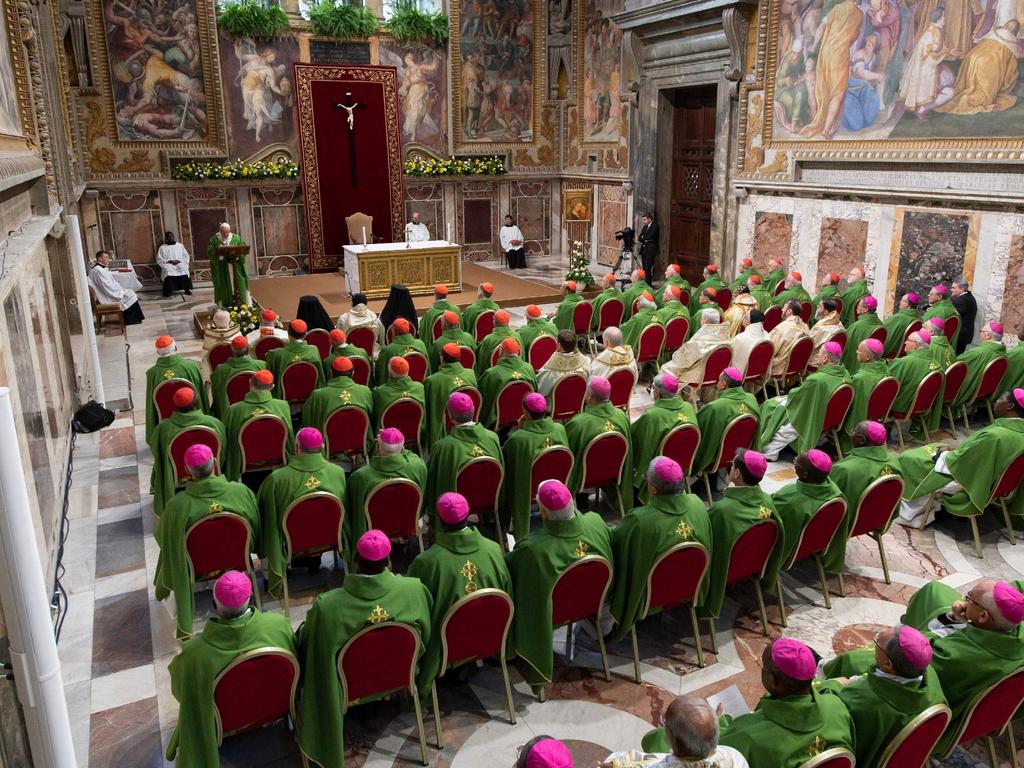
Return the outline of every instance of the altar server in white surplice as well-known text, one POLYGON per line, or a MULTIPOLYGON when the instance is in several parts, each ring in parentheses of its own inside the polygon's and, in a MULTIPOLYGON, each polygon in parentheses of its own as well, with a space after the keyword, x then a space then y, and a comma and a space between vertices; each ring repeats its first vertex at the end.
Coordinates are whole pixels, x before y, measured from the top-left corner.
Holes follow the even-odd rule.
POLYGON ((418 212, 413 212, 411 221, 406 224, 405 231, 407 242, 426 242, 430 240, 430 236, 429 231, 426 225, 420 222, 420 217, 418 212))
POLYGON ((511 215, 505 215, 504 225, 500 228, 499 235, 501 250, 506 254, 507 262, 509 269, 519 269, 526 268, 523 233, 515 223, 511 215))
POLYGON ((139 324, 145 319, 136 293, 132 290, 121 285, 109 268, 111 257, 107 251, 98 251, 96 261, 89 274, 88 282, 100 304, 118 304, 124 313, 125 324, 139 324))
POLYGON ((192 284, 190 278, 190 257, 184 246, 176 241, 174 233, 166 231, 164 243, 158 248, 156 256, 156 263, 160 267, 163 284, 163 297, 168 297, 175 291, 183 291, 187 296, 192 294, 192 284))

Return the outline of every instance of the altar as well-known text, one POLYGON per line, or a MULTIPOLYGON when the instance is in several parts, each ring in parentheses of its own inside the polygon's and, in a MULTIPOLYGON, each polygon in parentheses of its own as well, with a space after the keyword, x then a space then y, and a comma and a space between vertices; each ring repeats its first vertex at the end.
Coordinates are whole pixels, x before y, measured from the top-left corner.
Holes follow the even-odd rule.
POLYGON ((412 243, 376 243, 365 245, 348 245, 344 247, 344 269, 349 293, 363 292, 369 299, 387 297, 392 284, 400 283, 406 286, 414 296, 432 294, 435 284, 445 284, 453 294, 461 291, 461 245, 446 241, 436 240, 412 243))

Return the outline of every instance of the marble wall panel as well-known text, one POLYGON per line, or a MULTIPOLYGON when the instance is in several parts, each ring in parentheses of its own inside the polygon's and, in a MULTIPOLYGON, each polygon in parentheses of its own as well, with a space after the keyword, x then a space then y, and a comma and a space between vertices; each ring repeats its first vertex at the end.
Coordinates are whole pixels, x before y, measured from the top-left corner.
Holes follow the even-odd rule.
POLYGON ((144 193, 101 193, 98 202, 101 246, 112 252, 115 258, 130 259, 141 281, 145 284, 157 285, 159 281, 159 271, 155 264, 155 252, 164 235, 161 220, 160 199, 157 192, 144 193))
POLYGON ((615 233, 628 224, 628 203, 626 191, 621 185, 598 185, 597 261, 600 265, 610 267, 616 263, 622 251, 621 242, 615 239, 615 233))
POLYGON ((826 275, 832 272, 839 274, 844 280, 851 267, 864 265, 868 233, 868 221, 826 217, 822 217, 818 252, 817 271, 814 282, 815 290, 825 282, 826 275))
POLYGON ((888 272, 887 290, 889 302, 908 291, 913 291, 924 297, 931 286, 941 282, 948 284, 952 279, 965 274, 970 282, 974 276, 974 253, 977 243, 977 231, 971 237, 973 215, 968 213, 950 213, 930 210, 896 209, 896 226, 888 272))
POLYGON ((456 190, 456 237, 463 245, 463 261, 486 261, 498 258, 497 232, 499 225, 500 194, 498 185, 483 181, 463 182, 456 190))
POLYGON ((300 186, 295 187, 256 189, 251 191, 253 224, 253 245, 257 254, 257 266, 259 274, 288 274, 301 267, 307 267, 307 252, 305 240, 305 223, 300 186))
POLYGON ((419 212, 421 222, 426 225, 433 239, 446 239, 448 234, 445 222, 445 216, 442 184, 406 184, 405 220, 410 221, 413 212, 419 212))
MULTIPOLYGON (((525 250, 529 256, 549 254, 552 250, 551 239, 551 186, 549 182, 516 182, 511 185, 511 201, 510 210, 517 224, 521 229, 526 239, 525 250)), ((504 211, 501 215, 503 221, 504 211)))
POLYGON ((1006 331, 1014 333, 1019 336, 1024 335, 1024 235, 1016 234, 1011 237, 1004 286, 1002 310, 1000 317, 1006 331))
POLYGON ((755 214, 753 259, 755 266, 759 271, 763 272, 767 271, 767 262, 773 258, 780 258, 788 266, 793 232, 793 214, 759 211, 755 214))

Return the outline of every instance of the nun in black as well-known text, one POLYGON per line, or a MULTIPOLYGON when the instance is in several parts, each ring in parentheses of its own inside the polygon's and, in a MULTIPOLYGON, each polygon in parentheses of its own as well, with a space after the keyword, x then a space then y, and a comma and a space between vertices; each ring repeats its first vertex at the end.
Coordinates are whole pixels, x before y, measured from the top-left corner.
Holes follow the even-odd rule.
POLYGON ((402 317, 409 321, 414 335, 418 336, 418 324, 416 311, 411 294, 407 287, 402 284, 392 284, 385 306, 380 315, 380 321, 386 331, 397 318, 402 317))
POLYGON ((305 295, 300 298, 296 312, 295 318, 305 321, 309 330, 317 328, 331 331, 335 326, 331 318, 323 307, 318 297, 311 295, 305 295))

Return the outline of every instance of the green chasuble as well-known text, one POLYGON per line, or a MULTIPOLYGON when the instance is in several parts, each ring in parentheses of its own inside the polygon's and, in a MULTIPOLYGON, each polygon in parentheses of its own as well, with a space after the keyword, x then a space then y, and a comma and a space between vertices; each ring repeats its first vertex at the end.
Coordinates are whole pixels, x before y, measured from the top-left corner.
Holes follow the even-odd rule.
MULTIPOLYGON (((494 352, 506 337, 519 340, 517 332, 507 326, 496 326, 492 332, 482 339, 476 351, 475 372, 478 377, 489 368, 493 366, 491 360, 494 352)), ((526 355, 521 355, 524 359, 526 355)))
POLYGON ((211 375, 212 407, 212 413, 220 418, 225 418, 229 406, 227 388, 228 382, 234 375, 244 372, 256 372, 266 368, 266 363, 247 354, 236 357, 231 357, 215 369, 211 375))
POLYGON ((438 318, 448 311, 454 312, 461 319, 462 313, 458 306, 450 302, 446 298, 441 300, 437 300, 428 308, 420 319, 418 324, 421 338, 428 344, 434 340, 433 327, 438 318))
POLYGON ((528 352, 530 346, 538 336, 545 335, 557 337, 557 329, 552 322, 544 318, 530 318, 527 323, 519 328, 517 332, 521 343, 521 351, 524 357, 528 352))
MULTIPOLYGON (((646 498, 647 481, 646 476, 650 461, 659 454, 661 443, 671 430, 683 424, 698 424, 698 417, 692 405, 677 395, 655 399, 653 406, 644 411, 629 427, 631 439, 633 473, 630 479, 634 486, 641 489, 641 497, 646 498)), ((581 462, 581 454, 577 454, 577 460, 581 462)))
POLYGON ((674 272, 671 276, 666 279, 661 287, 663 292, 665 285, 671 285, 678 286, 683 293, 688 293, 691 289, 689 281, 682 277, 680 274, 674 272))
POLYGON ((553 320, 555 325, 558 330, 574 330, 573 317, 576 305, 585 299, 580 293, 570 293, 566 294, 558 306, 553 320))
POLYGON ((923 319, 925 322, 934 317, 939 317, 945 320, 955 316, 959 319, 959 314, 950 299, 944 298, 934 304, 930 304, 924 312, 923 319))
POLYGON ((409 479, 421 489, 426 487, 427 469, 425 463, 417 454, 404 449, 400 454, 388 456, 376 455, 371 458, 369 463, 358 468, 349 476, 347 484, 346 517, 345 522, 348 542, 356 542, 368 529, 366 514, 366 501, 372 490, 385 481, 396 479, 409 479))
MULTIPOLYGON (((450 532, 438 529, 433 546, 416 556, 408 568, 408 576, 418 578, 432 595, 431 625, 432 631, 430 641, 420 665, 417 682, 421 698, 429 698, 432 682, 441 672, 442 643, 441 628, 443 620, 450 609, 458 600, 481 589, 500 589, 511 596, 512 590, 511 580, 502 550, 498 543, 484 537, 476 528, 468 527, 450 532)), ((450 664, 461 659, 449 659, 450 664)))
POLYGON ((315 364, 317 371, 317 387, 322 387, 325 381, 321 358, 317 347, 308 343, 304 340, 290 340, 282 347, 270 350, 267 354, 266 359, 267 368, 274 374, 274 397, 283 398, 282 381, 286 368, 295 363, 302 362, 309 362, 315 364))
POLYGON ((782 268, 778 268, 768 273, 764 278, 763 281, 764 290, 769 294, 769 296, 773 294, 778 285, 784 281, 786 274, 786 270, 782 268))
POLYGON ((476 343, 472 335, 460 328, 445 329, 439 338, 431 344, 428 355, 429 363, 429 371, 436 372, 441 364, 442 354, 442 350, 445 344, 454 343, 461 347, 466 347, 476 352, 476 343))
POLYGON ((798 453, 813 449, 819 442, 829 399, 838 387, 845 383, 850 383, 849 375, 843 365, 824 365, 807 377, 801 385, 790 390, 786 396, 773 398, 762 404, 759 445, 764 446, 772 439, 780 427, 788 423, 792 424, 799 436, 793 447, 798 453))
POLYGON ((553 634, 551 594, 558 576, 576 560, 589 555, 596 555, 606 559, 614 566, 609 529, 597 513, 577 513, 568 520, 544 520, 542 528, 517 541, 515 548, 506 557, 513 584, 514 595, 518 596, 509 650, 513 651, 529 664, 526 674, 527 682, 535 686, 551 681, 553 673, 553 634))
POLYGON ((154 536, 160 549, 154 580, 157 600, 163 600, 173 592, 175 598, 177 618, 176 636, 180 639, 192 635, 194 607, 194 594, 185 547, 185 534, 192 525, 208 515, 221 512, 230 512, 245 518, 251 529, 253 537, 251 544, 253 553, 257 553, 260 539, 260 519, 255 495, 242 483, 228 481, 224 476, 211 476, 200 480, 191 480, 184 489, 167 503, 154 536))
POLYGON ((554 446, 569 447, 565 428, 561 423, 555 422, 549 417, 539 419, 524 419, 520 427, 512 432, 502 448, 505 470, 502 486, 500 507, 506 526, 511 521, 510 531, 518 538, 526 537, 530 530, 530 512, 533 499, 530 495, 532 467, 534 461, 542 451, 554 446))
POLYGON ((413 627, 421 637, 420 656, 431 640, 431 595, 418 579, 400 576, 386 571, 375 575, 347 574, 342 587, 318 595, 298 633, 299 654, 304 674, 299 742, 302 752, 323 768, 344 768, 342 688, 337 669, 337 658, 344 645, 358 632, 369 626, 387 622, 405 623, 413 627))
MULTIPOLYGON (((258 496, 262 531, 260 555, 267 558, 267 591, 278 598, 281 593, 281 582, 287 567, 285 535, 283 528, 285 512, 292 503, 301 497, 313 493, 328 493, 338 499, 344 508, 346 482, 344 469, 327 461, 322 454, 304 454, 293 456, 287 465, 273 471, 261 484, 258 496)), ((344 541, 344 528, 343 524, 342 540, 342 553, 347 552, 352 542, 344 541)))
POLYGON ((242 460, 239 437, 242 426, 252 417, 268 414, 278 417, 284 422, 287 434, 286 441, 286 455, 290 456, 294 451, 294 434, 289 405, 284 401, 272 397, 270 391, 250 390, 243 400, 230 406, 224 421, 227 437, 223 472, 229 479, 237 480, 241 473, 242 460))
POLYGON ((967 375, 958 395, 953 402, 954 407, 965 405, 973 399, 981 381, 982 375, 987 365, 997 359, 1006 357, 1006 351, 1003 343, 992 341, 983 341, 978 345, 965 351, 958 359, 967 364, 967 375))
MULTIPOLYGON (((632 509, 610 533, 614 560, 618 565, 610 596, 611 611, 617 625, 610 636, 610 641, 616 642, 626 637, 640 616, 647 599, 647 583, 651 568, 658 557, 676 545, 686 542, 700 542, 712 556, 711 522, 703 502, 695 495, 686 492, 678 494, 657 495, 650 498, 646 505, 632 509)), ((700 607, 707 592, 708 583, 705 577, 694 605, 700 607)))
POLYGON ((476 321, 480 314, 487 311, 497 311, 500 307, 496 302, 488 298, 478 298, 463 311, 462 318, 462 328, 472 335, 475 339, 475 331, 476 321))
POLYGON ((492 428, 496 425, 497 417, 497 405, 499 394, 506 385, 513 381, 525 381, 530 384, 532 389, 536 391, 536 374, 531 366, 521 356, 501 358, 497 365, 484 370, 478 380, 482 398, 482 405, 480 413, 480 421, 485 425, 492 428))
POLYGON ((190 411, 177 411, 157 425, 152 437, 151 446, 154 461, 151 473, 150 492, 153 496, 153 513, 159 517, 164 506, 175 494, 175 488, 188 482, 188 477, 178 478, 170 450, 171 441, 180 433, 192 427, 207 427, 215 432, 219 439, 221 448, 220 454, 216 457, 219 464, 223 464, 226 441, 225 427, 220 421, 197 410, 190 411))
POLYGON ((245 242, 238 234, 232 233, 227 243, 223 242, 218 233, 210 237, 207 248, 207 256, 210 266, 211 277, 214 287, 214 300, 217 305, 226 308, 235 304, 233 292, 237 292, 241 303, 248 302, 249 286, 245 257, 238 258, 233 265, 226 259, 219 259, 216 254, 216 248, 223 245, 232 246, 244 246, 245 242), (234 274, 232 279, 231 270, 234 274))
POLYGON ((656 323, 667 326, 668 322, 677 317, 685 317, 690 323, 690 315, 687 307, 682 304, 679 300, 673 299, 672 301, 666 302, 655 312, 653 318, 656 323))
POLYGON ((607 402, 584 405, 584 411, 571 418, 566 425, 566 433, 569 445, 576 458, 568 486, 574 493, 582 490, 584 463, 584 451, 592 440, 605 432, 616 431, 623 435, 627 442, 627 452, 621 474, 622 481, 619 485, 620 504, 623 511, 633 508, 633 489, 630 480, 633 476, 633 460, 629 417, 620 409, 607 402))
POLYGON ((391 343, 387 344, 381 351, 375 362, 374 369, 375 382, 386 382, 388 378, 388 367, 392 357, 402 357, 407 354, 418 352, 426 358, 428 353, 424 341, 410 334, 395 334, 391 343))
POLYGON ((473 371, 465 369, 459 362, 441 364, 438 371, 428 376, 424 384, 426 407, 426 431, 425 444, 429 448, 446 435, 445 428, 446 405, 449 395, 454 391, 468 387, 477 387, 477 380, 473 371))
POLYGON ((700 429, 701 439, 694 460, 691 475, 695 477, 709 469, 717 455, 725 429, 732 420, 744 414, 751 413, 760 419, 760 408, 755 396, 739 387, 731 387, 718 392, 716 399, 703 406, 697 414, 697 421, 700 429))
POLYGON ((703 281, 695 288, 691 289, 691 299, 689 303, 690 308, 694 306, 705 289, 712 288, 718 291, 727 286, 717 274, 713 274, 711 277, 703 281))
POLYGON ((640 280, 630 285, 623 293, 624 310, 623 321, 630 317, 632 313, 632 305, 645 291, 649 292, 653 298, 655 291, 645 280, 640 280))
POLYGON ((875 312, 870 311, 859 316, 853 324, 846 328, 847 342, 843 349, 842 362, 850 373, 855 373, 858 368, 857 351, 860 343, 869 338, 877 328, 882 327, 882 323, 875 312))
POLYGON ((784 486, 772 495, 776 510, 783 523, 784 543, 782 563, 784 566, 795 553, 801 532, 820 507, 836 498, 843 498, 842 491, 827 477, 824 483, 808 483, 798 479, 784 486))
POLYGON ((614 298, 622 300, 623 296, 622 291, 614 284, 611 288, 606 288, 599 294, 590 301, 594 309, 591 324, 591 329, 596 331, 598 325, 601 305, 609 299, 614 298))
POLYGON ((497 435, 479 423, 455 425, 448 435, 435 444, 430 454, 427 470, 426 490, 424 497, 424 509, 433 521, 435 513, 436 501, 444 492, 455 492, 457 488, 456 482, 458 473, 462 466, 472 459, 486 456, 494 459, 503 465, 503 459, 497 435))
POLYGON ((840 294, 837 285, 829 284, 822 287, 819 293, 813 297, 812 301, 811 326, 816 321, 818 308, 822 300, 826 298, 840 298, 840 294))
POLYGON ((933 335, 929 347, 931 351, 933 360, 939 365, 942 370, 946 369, 956 361, 956 354, 954 349, 944 335, 933 335))
POLYGON ((630 319, 624 322, 621 328, 623 339, 623 345, 631 347, 635 351, 639 350, 638 344, 642 331, 650 325, 655 324, 660 324, 656 318, 656 309, 652 307, 641 307, 630 319))
MULTIPOLYGON (((372 390, 373 402, 374 427, 376 431, 380 431, 382 417, 386 408, 394 402, 404 399, 411 399, 420 403, 425 408, 425 389, 422 383, 414 381, 407 376, 395 378, 388 377, 384 383, 377 386, 372 390)), ((404 435, 406 440, 419 439, 417 435, 404 435)), ((425 416, 421 426, 421 432, 425 425, 425 416)))
POLYGON ((843 305, 841 316, 842 323, 845 327, 849 327, 856 319, 855 309, 859 301, 870 293, 867 283, 866 278, 861 278, 849 284, 845 291, 841 294, 841 298, 843 305))
POLYGON ((859 364, 857 370, 851 377, 851 381, 854 391, 854 398, 840 433, 840 440, 843 451, 847 452, 851 446, 851 435, 858 424, 866 419, 868 404, 873 391, 879 382, 890 375, 888 363, 883 359, 873 362, 859 364))
POLYGON ((905 333, 910 324, 921 319, 921 313, 918 309, 906 308, 900 309, 884 321, 883 326, 887 332, 887 336, 884 346, 884 354, 887 358, 897 356, 902 353, 905 333))
POLYGON ((750 291, 750 295, 757 301, 757 308, 763 312, 772 305, 772 293, 767 289, 763 287, 757 287, 750 291))
POLYGON ((1004 393, 1015 388, 1024 387, 1024 341, 1007 351, 1008 367, 1007 371, 1002 381, 1000 393, 1004 393))
POLYGON ((329 416, 342 407, 358 407, 366 413, 369 421, 366 438, 367 450, 373 445, 373 394, 369 387, 357 383, 349 376, 336 376, 328 381, 326 386, 315 389, 303 406, 301 416, 301 424, 306 427, 314 427, 323 433, 329 416))
MULTIPOLYGON (((900 383, 900 390, 890 412, 895 413, 908 413, 913 403, 918 385, 931 371, 940 370, 940 365, 933 360, 931 350, 927 348, 917 348, 894 360, 890 365, 890 374, 900 383)), ((936 402, 941 409, 941 397, 937 397, 936 402)))
POLYGON ((333 347, 329 355, 322 362, 322 368, 325 382, 329 382, 335 375, 333 368, 334 360, 339 357, 357 358, 361 358, 369 363, 370 377, 366 385, 372 385, 373 365, 364 349, 351 344, 345 343, 337 347, 333 347))
POLYGON ((743 269, 731 283, 730 282, 729 288, 735 293, 741 285, 745 285, 751 276, 759 274, 753 266, 743 269))
POLYGON ((184 768, 220 768, 214 701, 214 680, 227 666, 244 653, 258 649, 273 648, 295 653, 294 635, 289 620, 282 614, 261 612, 251 609, 236 618, 226 619, 216 616, 210 618, 201 632, 185 642, 180 653, 171 660, 169 667, 172 694, 179 703, 178 721, 169 743, 166 757, 184 768))
POLYGON ((730 486, 725 489, 722 498, 713 504, 709 510, 712 528, 714 554, 705 578, 709 584, 701 615, 707 617, 718 617, 724 600, 729 563, 733 547, 739 537, 756 523, 768 519, 774 520, 778 526, 778 536, 760 585, 772 593, 775 589, 778 573, 781 565, 785 535, 783 524, 776 510, 771 496, 756 486, 730 486))
POLYGON ((806 302, 811 302, 810 294, 804 289, 802 285, 794 285, 784 290, 778 295, 773 297, 773 301, 777 306, 784 307, 786 302, 791 300, 795 300, 801 303, 806 302))
POLYGON ((205 384, 202 378, 199 367, 194 361, 186 359, 177 353, 158 357, 153 366, 146 373, 146 441, 150 442, 151 436, 159 420, 158 410, 154 401, 153 395, 158 385, 169 379, 184 379, 192 384, 204 412, 210 411, 205 384))
MULTIPOLYGON (((936 491, 948 483, 951 476, 964 488, 951 495, 942 495, 939 500, 949 513, 961 516, 974 516, 982 513, 1001 475, 1017 455, 1024 450, 1024 418, 997 418, 992 424, 973 433, 955 449, 946 455, 947 475, 934 471, 936 444, 907 450, 900 457, 900 466, 906 483, 903 499, 917 498, 936 491)), ((1018 492, 1008 504, 1011 514, 1018 515, 1024 514, 1024 494, 1018 492)))

